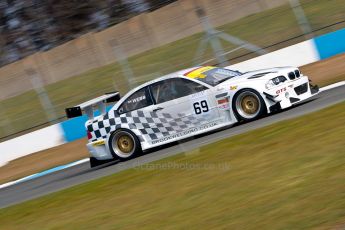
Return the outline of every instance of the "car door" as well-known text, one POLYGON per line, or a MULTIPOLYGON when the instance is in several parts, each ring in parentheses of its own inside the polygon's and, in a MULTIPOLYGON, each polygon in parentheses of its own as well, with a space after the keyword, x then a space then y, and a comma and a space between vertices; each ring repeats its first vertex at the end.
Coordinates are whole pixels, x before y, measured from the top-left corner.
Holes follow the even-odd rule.
POLYGON ((122 117, 128 116, 130 115, 129 113, 137 112, 135 113, 142 112, 146 111, 149 106, 153 105, 153 101, 149 93, 148 87, 146 86, 136 91, 126 98, 118 108, 117 111, 121 118, 122 117))
POLYGON ((165 136, 175 134, 180 134, 175 137, 178 137, 184 135, 185 131, 191 129, 199 128, 206 124, 219 119, 219 114, 214 97, 212 97, 212 91, 208 87, 191 80, 183 78, 172 78, 153 83, 150 87, 150 91, 155 105, 151 107, 158 116, 162 116, 166 119, 166 123, 164 123, 162 128, 168 130, 162 135, 165 136))
POLYGON ((156 117, 153 111, 153 101, 147 86, 138 90, 124 100, 120 106, 118 107, 117 112, 119 116, 119 123, 127 128, 131 129, 135 129, 141 133, 138 137, 141 141, 148 140, 157 139, 156 133, 160 132, 157 128, 157 119, 153 119, 156 117))

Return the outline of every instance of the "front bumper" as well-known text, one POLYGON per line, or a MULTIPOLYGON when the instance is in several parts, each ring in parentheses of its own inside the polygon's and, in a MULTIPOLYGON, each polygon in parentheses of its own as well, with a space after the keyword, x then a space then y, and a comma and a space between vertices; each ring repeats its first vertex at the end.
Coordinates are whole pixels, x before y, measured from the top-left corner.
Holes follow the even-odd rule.
POLYGON ((104 160, 113 159, 113 157, 110 152, 106 145, 106 141, 104 140, 101 140, 97 141, 91 142, 86 145, 91 156, 96 158, 98 160, 104 160))
POLYGON ((309 83, 308 77, 302 75, 302 77, 294 81, 283 84, 277 86, 272 89, 265 91, 264 94, 266 97, 266 102, 268 103, 270 112, 272 112, 280 109, 284 109, 290 107, 294 104, 298 103, 307 99, 317 94, 319 90, 318 86, 314 86, 309 83))

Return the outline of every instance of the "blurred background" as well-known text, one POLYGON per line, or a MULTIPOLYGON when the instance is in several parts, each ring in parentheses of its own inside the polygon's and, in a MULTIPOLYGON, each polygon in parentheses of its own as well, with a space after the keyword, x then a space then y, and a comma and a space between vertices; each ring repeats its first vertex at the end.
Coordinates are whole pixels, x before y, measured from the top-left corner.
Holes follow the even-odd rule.
POLYGON ((200 64, 206 65, 229 65, 312 38, 316 36, 343 28, 345 21, 345 5, 343 0, 164 0, 90 0, 82 1, 60 0, 0 0, 0 142, 7 139, 65 120, 64 109, 108 92, 118 90, 122 95, 130 89, 146 81, 180 69, 200 64), (205 40, 205 33, 214 28, 231 36, 240 42, 219 41, 221 49, 215 51, 205 40), (242 44, 251 44, 255 49, 246 49, 242 44))

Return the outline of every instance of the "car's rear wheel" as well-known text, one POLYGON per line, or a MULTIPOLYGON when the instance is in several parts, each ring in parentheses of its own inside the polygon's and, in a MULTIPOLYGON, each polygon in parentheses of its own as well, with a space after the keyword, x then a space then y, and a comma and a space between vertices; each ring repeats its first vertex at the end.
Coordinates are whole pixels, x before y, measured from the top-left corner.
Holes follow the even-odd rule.
POLYGON ((248 121, 256 119, 260 117, 264 114, 265 110, 265 104, 261 96, 255 91, 251 89, 246 89, 239 91, 235 96, 235 97, 233 101, 233 109, 235 114, 238 119, 244 121, 248 121))
POLYGON ((119 158, 120 159, 129 159, 133 157, 141 152, 141 147, 140 143, 138 139, 134 133, 128 130, 121 129, 112 133, 109 139, 109 149, 111 150, 112 154, 119 158))

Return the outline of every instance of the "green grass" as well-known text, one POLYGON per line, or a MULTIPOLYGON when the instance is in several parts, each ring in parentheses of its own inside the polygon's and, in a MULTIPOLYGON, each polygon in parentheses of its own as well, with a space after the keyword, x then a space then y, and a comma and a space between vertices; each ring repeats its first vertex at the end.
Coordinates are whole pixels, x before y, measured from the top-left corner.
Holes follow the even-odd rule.
POLYGON ((181 154, 80 185, 34 200, 0 210, 0 221, 2 229, 168 229, 328 229, 338 227, 343 228, 345 224, 345 152, 344 148, 345 124, 345 102, 299 118, 278 123, 205 146, 190 152, 181 154))
MULTIPOLYGON (((125 79, 120 67, 116 62, 109 65, 89 71, 80 75, 47 86, 46 89, 54 107, 57 117, 64 115, 64 108, 74 105, 109 91, 119 90, 123 94, 128 91, 129 87, 125 79)), ((289 5, 285 5, 277 8, 249 16, 217 28, 226 32, 263 47, 301 34, 299 27, 289 5)), ((202 34, 200 33, 129 58, 130 65, 133 69, 136 80, 136 85, 146 81, 174 71, 180 69, 194 65, 192 61, 202 34)), ((0 137, 22 130, 47 121, 46 115, 40 104, 39 99, 33 90, 23 94, 0 102, 0 137)), ((345 5, 343 0, 303 0, 303 7, 313 29, 320 28, 324 26, 344 19, 345 15, 345 5)), ((304 36, 268 49, 270 51, 290 45, 304 40, 304 36)), ((229 58, 237 57, 247 52, 246 50, 240 50, 230 54, 229 58)), ((328 28, 318 32, 314 35, 322 34, 343 26, 343 23, 337 27, 328 28)), ((209 48, 206 54, 200 62, 212 58, 212 53, 209 48)), ((231 50, 234 46, 224 42, 223 43, 224 50, 231 50)), ((253 57, 253 54, 233 61, 232 63, 253 57)))

